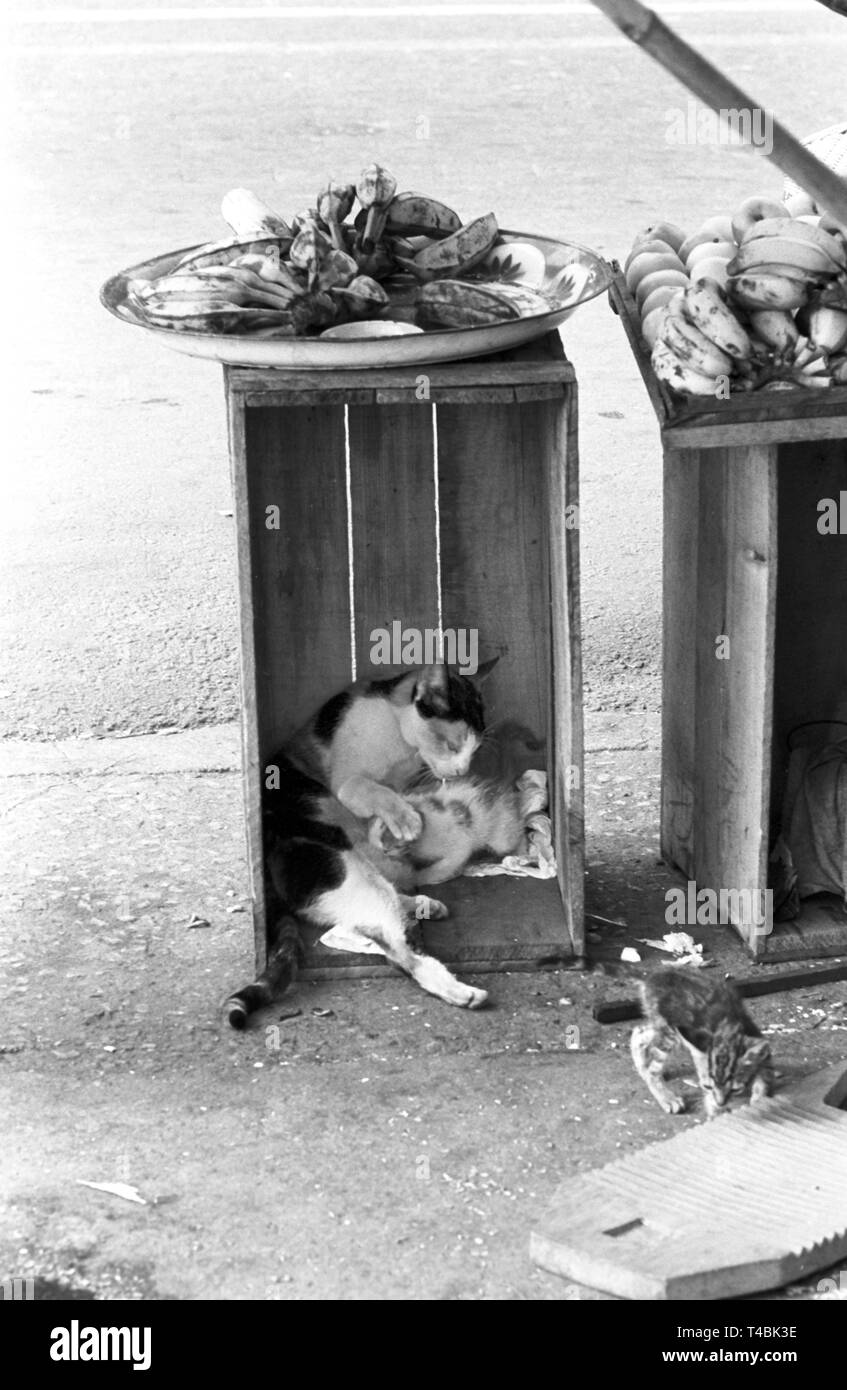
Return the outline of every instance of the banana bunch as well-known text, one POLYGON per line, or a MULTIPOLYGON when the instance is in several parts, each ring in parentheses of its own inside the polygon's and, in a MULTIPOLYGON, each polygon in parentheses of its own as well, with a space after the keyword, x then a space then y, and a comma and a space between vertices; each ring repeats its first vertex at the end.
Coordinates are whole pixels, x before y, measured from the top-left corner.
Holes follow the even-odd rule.
POLYGON ((762 194, 745 200, 732 216, 713 216, 690 236, 667 221, 656 223, 639 233, 624 267, 627 283, 641 313, 642 332, 658 377, 683 395, 715 395, 719 377, 733 390, 786 389, 796 385, 816 389, 847 380, 847 231, 830 217, 810 212, 805 199, 789 208, 762 194))
POLYGON ((841 242, 833 235, 808 221, 786 217, 767 217, 753 223, 746 232, 728 269, 730 292, 736 302, 751 310, 796 310, 808 301, 811 296, 847 270, 847 255, 841 242))
MULTIPOLYGON (((154 326, 194 332, 252 332, 267 336, 300 334, 355 320, 385 315, 394 288, 397 308, 403 313, 418 287, 443 281, 455 283, 487 256, 499 239, 499 228, 493 212, 464 224, 458 214, 439 200, 415 192, 397 191, 397 179, 384 166, 374 162, 362 171, 356 183, 326 182, 312 206, 285 221, 248 189, 234 189, 223 198, 222 213, 234 237, 202 246, 174 261, 166 273, 151 281, 137 279, 127 283, 126 305, 135 316, 154 326)), ((474 310, 472 294, 462 310, 462 287, 449 289, 420 300, 421 315, 436 324, 466 319, 491 323, 494 300, 474 310)), ((548 310, 550 303, 536 296, 542 306, 518 308, 505 293, 496 303, 500 320, 548 310)))
POLYGON ((679 394, 717 397, 721 384, 730 387, 731 379, 745 376, 752 354, 752 346, 749 336, 729 305, 724 292, 718 282, 707 278, 690 284, 668 303, 650 359, 657 376, 679 394))

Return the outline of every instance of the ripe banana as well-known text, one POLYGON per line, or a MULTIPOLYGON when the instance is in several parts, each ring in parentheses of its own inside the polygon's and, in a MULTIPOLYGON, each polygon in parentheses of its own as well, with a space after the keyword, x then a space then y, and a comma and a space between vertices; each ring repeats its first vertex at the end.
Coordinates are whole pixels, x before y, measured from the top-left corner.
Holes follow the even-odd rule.
POLYGON ((642 336, 650 348, 654 346, 657 340, 661 335, 661 330, 669 309, 664 305, 660 305, 645 315, 642 324, 642 336))
POLYGON ((799 331, 791 313, 785 310, 753 310, 749 316, 750 326, 756 338, 770 349, 782 360, 793 358, 799 338, 799 331))
POLYGON ((751 356, 752 346, 748 335, 729 305, 722 289, 716 282, 706 279, 690 285, 683 296, 682 311, 687 319, 697 327, 720 350, 737 361, 744 361, 751 356))
POLYGON ((792 273, 798 278, 830 278, 839 272, 830 255, 818 246, 791 238, 773 235, 768 237, 756 238, 744 242, 728 266, 728 274, 733 275, 750 270, 764 270, 771 273, 771 267, 779 267, 778 273, 792 273))
MULTIPOLYGON (((421 286, 417 299, 420 320, 441 327, 468 328, 521 318, 520 304, 503 292, 509 286, 474 284, 452 279, 440 279, 421 286)), ((542 301, 548 309, 547 301, 542 301)))
POLYGON ((695 325, 685 318, 681 311, 668 311, 659 337, 675 354, 680 361, 709 377, 729 376, 733 369, 732 358, 722 351, 695 325))
POLYGON ((847 345, 847 312, 842 309, 821 305, 817 305, 810 310, 809 319, 809 342, 812 347, 826 356, 837 353, 847 345))
POLYGON ((242 240, 251 240, 261 237, 282 237, 289 238, 293 235, 291 229, 285 221, 275 213, 253 193, 247 189, 239 188, 230 191, 222 200, 221 211, 224 219, 230 226, 237 237, 242 240))
POLYGON ((394 197, 397 187, 397 180, 384 166, 374 163, 363 170, 356 186, 356 193, 363 208, 367 208, 367 218, 362 241, 362 249, 366 254, 372 251, 379 240, 385 227, 388 206, 394 197))
POLYGON ((367 275, 358 275, 344 287, 334 286, 329 290, 331 294, 342 298, 344 303, 354 317, 366 317, 385 308, 389 302, 389 297, 380 284, 367 275))
POLYGON ((731 299, 748 309, 781 309, 790 310, 798 308, 804 304, 808 296, 807 284, 798 279, 793 279, 784 275, 767 273, 763 271, 752 271, 732 278, 729 282, 731 299))
POLYGON ((755 223, 745 236, 741 246, 745 246, 753 241, 774 238, 784 239, 792 242, 815 247, 822 252, 834 263, 834 274, 847 268, 847 254, 841 241, 822 228, 794 218, 767 218, 755 223))
POLYGON ((456 277, 470 269, 484 259, 493 246, 499 234, 499 229, 495 215, 490 213, 466 224, 444 239, 427 246, 418 251, 409 265, 420 278, 425 281, 440 277, 456 277))
POLYGON ((403 192, 395 196, 388 205, 385 224, 388 234, 406 237, 420 235, 440 239, 459 231, 462 225, 461 218, 451 209, 434 198, 412 192, 403 192))
POLYGON ((656 343, 651 354, 651 362, 656 376, 677 392, 684 395, 716 396, 717 383, 714 377, 703 374, 678 357, 676 353, 660 338, 656 343))

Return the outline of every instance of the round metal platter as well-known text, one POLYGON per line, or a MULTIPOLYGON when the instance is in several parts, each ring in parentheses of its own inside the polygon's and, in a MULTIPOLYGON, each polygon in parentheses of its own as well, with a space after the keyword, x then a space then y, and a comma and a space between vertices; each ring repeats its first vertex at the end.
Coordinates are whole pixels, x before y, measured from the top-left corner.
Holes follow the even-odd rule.
POLYGON ((231 365, 285 369, 353 369, 425 365, 504 351, 525 343, 559 326, 582 304, 602 293, 611 284, 611 267, 599 256, 578 244, 525 233, 501 230, 499 243, 472 277, 540 289, 556 306, 549 312, 471 328, 437 329, 403 336, 332 339, 309 336, 271 338, 191 332, 149 326, 127 302, 127 282, 136 278, 153 280, 168 273, 197 246, 174 251, 130 268, 110 278, 101 289, 100 298, 105 307, 123 321, 142 328, 170 348, 189 355, 231 365))

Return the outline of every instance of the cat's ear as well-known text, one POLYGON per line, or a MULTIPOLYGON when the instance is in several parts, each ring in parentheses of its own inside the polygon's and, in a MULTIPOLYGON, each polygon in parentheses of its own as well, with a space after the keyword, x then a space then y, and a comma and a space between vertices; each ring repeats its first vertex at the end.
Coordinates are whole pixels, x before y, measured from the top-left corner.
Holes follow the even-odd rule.
POLYGON ((416 681, 414 698, 419 698, 424 695, 439 695, 446 697, 448 693, 449 674, 446 664, 436 664, 422 669, 416 681))
POLYGON ((748 1064, 758 1064, 767 1059, 770 1055, 770 1046, 767 1038, 758 1038, 750 1041, 744 1050, 744 1061, 748 1064))
POLYGON ((413 703, 422 702, 440 715, 446 715, 449 710, 449 676, 448 669, 444 663, 422 668, 414 686, 412 697, 413 703))
POLYGON ((500 660, 500 654, 498 654, 479 665, 472 679, 477 683, 483 683, 500 660))

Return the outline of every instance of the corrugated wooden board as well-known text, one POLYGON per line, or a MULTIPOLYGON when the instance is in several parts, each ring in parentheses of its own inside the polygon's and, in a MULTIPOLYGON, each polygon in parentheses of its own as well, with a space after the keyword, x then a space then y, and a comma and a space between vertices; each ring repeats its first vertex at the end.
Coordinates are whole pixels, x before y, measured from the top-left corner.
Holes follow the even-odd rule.
POLYGON ((549 1213, 531 1234, 530 1255, 544 1269, 625 1299, 691 1300, 729 1298, 773 1288, 826 1267, 847 1253, 847 1111, 847 1071, 842 1063, 786 1090, 784 1094, 756 1106, 747 1106, 596 1170, 567 1180, 557 1193, 549 1213))

